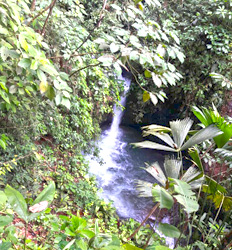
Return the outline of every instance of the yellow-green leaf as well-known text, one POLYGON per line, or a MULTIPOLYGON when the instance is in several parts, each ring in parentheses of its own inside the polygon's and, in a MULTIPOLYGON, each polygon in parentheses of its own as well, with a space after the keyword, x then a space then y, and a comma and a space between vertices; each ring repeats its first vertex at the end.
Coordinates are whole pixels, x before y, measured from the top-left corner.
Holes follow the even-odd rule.
POLYGON ((39 88, 40 88, 41 93, 45 93, 47 90, 49 86, 47 82, 42 81, 40 84, 39 88))
POLYGON ((147 70, 146 71, 145 69, 144 74, 146 78, 151 78, 152 76, 151 72, 147 70))
POLYGON ((144 90, 143 97, 143 102, 147 102, 150 98, 150 96, 149 92, 145 91, 144 90))

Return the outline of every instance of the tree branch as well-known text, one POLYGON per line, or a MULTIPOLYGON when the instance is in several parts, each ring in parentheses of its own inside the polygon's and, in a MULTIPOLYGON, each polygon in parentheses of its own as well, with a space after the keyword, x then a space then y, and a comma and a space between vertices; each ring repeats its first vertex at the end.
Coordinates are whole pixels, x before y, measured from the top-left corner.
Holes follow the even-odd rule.
POLYGON ((72 76, 80 71, 89 67, 93 67, 97 66, 101 64, 101 62, 100 62, 96 64, 90 64, 83 67, 75 71, 68 76, 71 77, 72 77, 72 76))
POLYGON ((43 27, 42 31, 41 35, 42 34, 43 37, 45 33, 45 30, 48 20, 52 13, 52 11, 54 7, 57 0, 53 0, 53 1, 50 8, 48 15, 46 19, 43 27))
POLYGON ((82 42, 75 51, 78 51, 89 39, 92 35, 92 34, 95 30, 96 29, 100 27, 101 22, 103 19, 104 18, 103 13, 105 9, 107 1, 108 0, 104 0, 102 9, 101 10, 99 19, 97 23, 92 30, 90 30, 89 34, 82 42))
POLYGON ((36 15, 32 20, 28 22, 27 26, 28 26, 37 18, 45 12, 52 6, 53 2, 43 10, 36 15))

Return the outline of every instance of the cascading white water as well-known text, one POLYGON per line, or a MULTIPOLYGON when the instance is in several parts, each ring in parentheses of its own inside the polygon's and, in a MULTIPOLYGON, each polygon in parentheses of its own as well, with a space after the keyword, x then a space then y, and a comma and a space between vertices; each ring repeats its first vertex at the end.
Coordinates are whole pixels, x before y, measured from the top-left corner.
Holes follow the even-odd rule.
MULTIPOLYGON (((94 160, 90 160, 89 164, 90 168, 90 173, 94 174, 97 178, 98 185, 102 188, 102 192, 98 195, 108 201, 113 201, 114 204, 120 217, 125 218, 133 218, 141 222, 149 212, 154 205, 151 199, 138 197, 135 186, 135 180, 141 179, 154 182, 154 179, 143 169, 145 166, 144 162, 148 162, 161 161, 163 157, 158 153, 148 149, 135 149, 130 146, 130 143, 142 140, 140 133, 134 129, 126 127, 119 127, 122 119, 123 113, 122 107, 114 106, 114 115, 112 123, 110 127, 103 129, 102 135, 99 141, 100 151, 100 156, 105 163, 101 164, 94 160)), ((126 101, 126 93, 128 92, 130 85, 130 79, 121 77, 119 80, 124 80, 125 91, 124 94, 121 98, 120 104, 125 107, 126 101)), ((171 248, 174 243, 172 241, 168 243, 171 248)))

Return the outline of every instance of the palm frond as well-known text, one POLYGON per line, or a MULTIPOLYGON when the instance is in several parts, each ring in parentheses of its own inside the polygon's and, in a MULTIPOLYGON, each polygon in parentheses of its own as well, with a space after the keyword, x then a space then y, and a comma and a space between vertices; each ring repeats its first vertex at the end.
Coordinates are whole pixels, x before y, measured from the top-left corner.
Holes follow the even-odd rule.
POLYGON ((215 137, 223 133, 222 131, 217 128, 214 124, 211 124, 211 125, 203 129, 202 129, 191 137, 181 148, 180 150, 185 150, 191 147, 204 141, 215 137))
POLYGON ((192 190, 197 189, 199 189, 202 185, 204 181, 205 177, 204 179, 204 176, 191 182, 188 184, 191 186, 192 190))
POLYGON ((173 148, 157 143, 149 141, 142 141, 144 142, 133 143, 131 144, 137 147, 144 148, 148 148, 152 149, 161 150, 172 152, 177 152, 177 150, 173 148))
POLYGON ((174 158, 168 158, 166 157, 164 162, 164 166, 167 177, 178 179, 180 171, 182 165, 182 161, 174 158))
POLYGON ((190 129, 193 123, 193 122, 190 118, 186 118, 182 120, 178 120, 170 122, 170 126, 172 135, 173 135, 174 141, 177 145, 179 149, 181 147, 190 129))
POLYGON ((182 177, 181 180, 182 180, 189 183, 190 182, 194 180, 195 178, 199 176, 199 178, 202 177, 203 173, 199 171, 196 167, 189 167, 182 177))
POLYGON ((232 159, 232 145, 227 144, 222 148, 217 148, 215 151, 215 152, 218 156, 223 158, 224 160, 231 161, 232 159))
POLYGON ((152 190, 153 184, 149 182, 140 180, 136 180, 135 182, 136 184, 136 188, 138 192, 138 196, 141 197, 152 197, 152 190))
POLYGON ((153 124, 152 125, 148 125, 141 128, 148 133, 151 132, 171 132, 171 129, 167 127, 159 125, 153 124))
POLYGON ((153 166, 148 166, 146 169, 146 171, 152 175, 162 186, 165 186, 166 184, 166 177, 158 162, 156 162, 151 165, 153 166))
POLYGON ((149 134, 151 134, 157 137, 163 141, 167 144, 172 147, 175 147, 175 144, 173 140, 169 134, 161 132, 152 132, 149 134))

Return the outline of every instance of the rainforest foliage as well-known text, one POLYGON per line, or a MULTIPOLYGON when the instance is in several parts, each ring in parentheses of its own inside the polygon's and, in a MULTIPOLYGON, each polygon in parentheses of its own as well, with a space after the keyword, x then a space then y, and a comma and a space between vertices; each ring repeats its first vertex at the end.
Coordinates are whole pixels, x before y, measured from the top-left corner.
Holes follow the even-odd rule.
POLYGON ((110 0, 0 0, 0 209, 0 249, 128 249, 167 250, 166 241, 148 226, 143 226, 131 219, 124 221, 119 219, 112 205, 98 198, 94 177, 88 177, 88 166, 83 154, 97 155, 98 150, 94 142, 100 134, 100 125, 112 111, 113 104, 117 104, 124 89, 123 82, 117 79, 123 72, 130 72, 132 80, 129 107, 134 122, 140 123, 146 113, 154 114, 156 108, 177 106, 181 109, 175 111, 183 115, 190 114, 201 122, 202 130, 190 131, 193 122, 190 118, 170 122, 170 127, 152 125, 145 127, 144 135, 157 137, 169 146, 150 140, 135 145, 141 147, 173 152, 173 157, 165 159, 164 168, 157 163, 153 166, 148 166, 147 170, 160 184, 137 181, 141 195, 151 197, 156 204, 151 212, 165 210, 173 211, 177 220, 170 225, 161 222, 158 229, 165 235, 176 239, 174 249, 231 249, 232 204, 231 181, 231 150, 230 139, 232 135, 231 117, 223 118, 217 110, 228 101, 228 95, 231 86, 232 0, 188 0, 184 1, 166 0, 110 0), (192 167, 185 163, 185 158, 192 162, 192 167))

